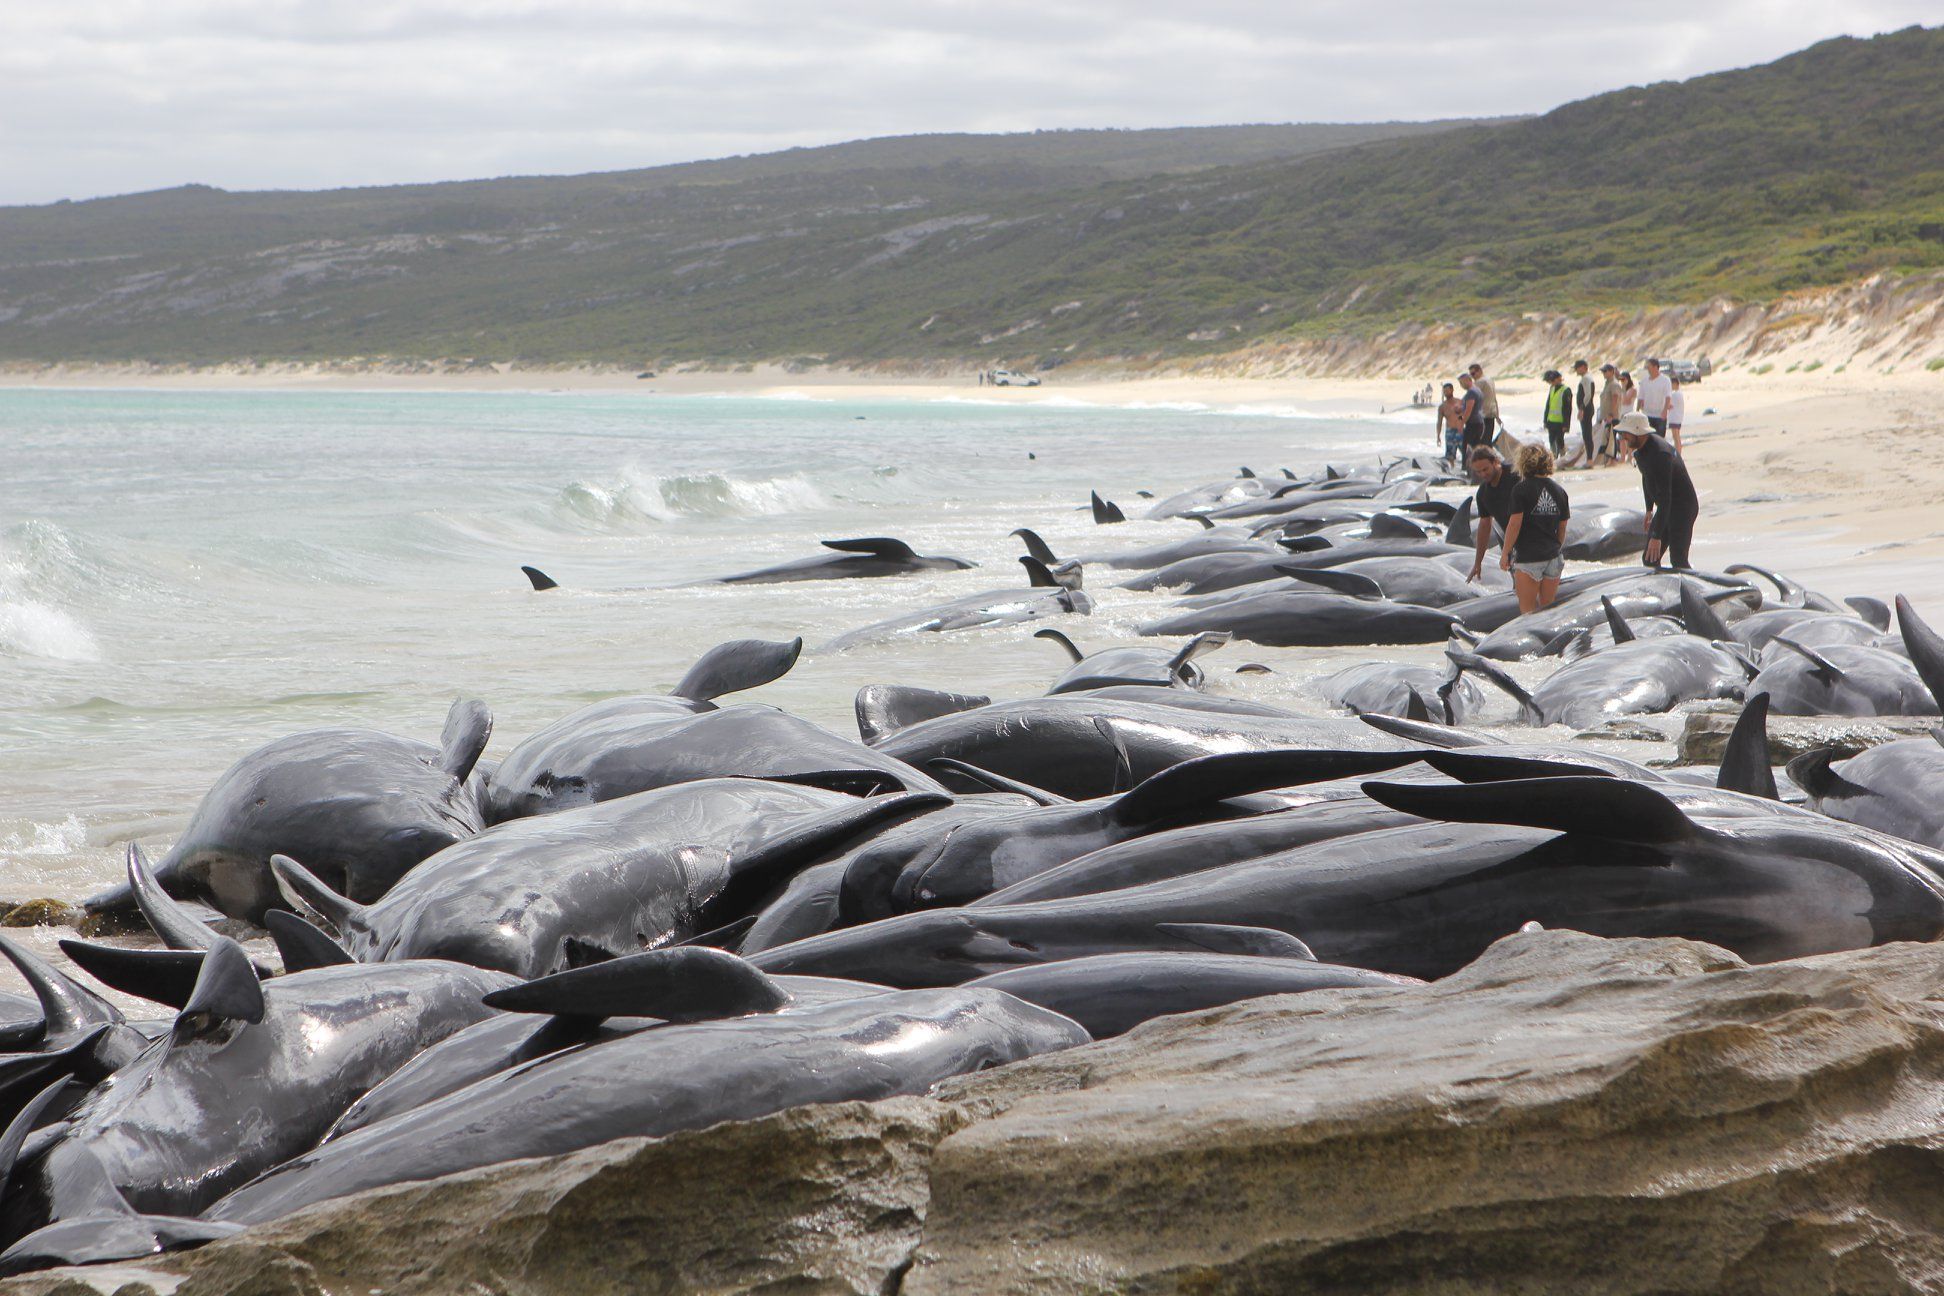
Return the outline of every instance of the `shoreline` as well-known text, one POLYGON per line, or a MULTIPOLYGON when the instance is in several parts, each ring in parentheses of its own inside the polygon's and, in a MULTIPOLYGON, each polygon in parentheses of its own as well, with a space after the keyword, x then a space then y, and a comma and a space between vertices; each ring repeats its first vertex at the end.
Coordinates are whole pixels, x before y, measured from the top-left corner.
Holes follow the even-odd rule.
MULTIPOLYGON (((1931 601, 1944 601, 1944 457, 1934 451, 1944 433, 1944 371, 1913 368, 1900 371, 1771 370, 1761 374, 1742 364, 1688 388, 1692 415, 1686 436, 1704 510, 1695 561, 1733 561, 1758 552, 1805 582, 1854 587, 1860 575, 1931 601)), ((1397 424, 1399 448, 1432 447, 1431 410, 1410 408, 1411 380, 1394 378, 1233 376, 1214 372, 1130 374, 1124 369, 1062 369, 1046 374, 1041 388, 983 388, 970 371, 958 377, 827 369, 793 372, 779 365, 669 371, 644 380, 624 370, 486 368, 436 373, 350 372, 331 366, 227 366, 193 369, 124 365, 0 366, 0 391, 318 392, 694 396, 816 400, 837 403, 974 401, 1000 406, 1196 411, 1243 416, 1380 419, 1397 424), (1408 425, 1414 415, 1426 424, 1421 439, 1408 425)), ((1536 438, 1542 383, 1516 373, 1499 379, 1502 405, 1514 435, 1536 438)), ((1633 483, 1631 470, 1566 474, 1597 497, 1623 499, 1633 483)))

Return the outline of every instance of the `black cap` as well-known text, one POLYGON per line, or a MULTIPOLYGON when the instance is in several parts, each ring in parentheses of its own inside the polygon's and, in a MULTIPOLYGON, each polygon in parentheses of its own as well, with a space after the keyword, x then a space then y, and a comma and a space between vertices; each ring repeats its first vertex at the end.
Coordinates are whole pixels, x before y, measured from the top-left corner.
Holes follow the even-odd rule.
POLYGON ((1543 380, 1550 382, 1550 381, 1562 378, 1562 374, 1557 369, 1548 369, 1543 375, 1543 380))

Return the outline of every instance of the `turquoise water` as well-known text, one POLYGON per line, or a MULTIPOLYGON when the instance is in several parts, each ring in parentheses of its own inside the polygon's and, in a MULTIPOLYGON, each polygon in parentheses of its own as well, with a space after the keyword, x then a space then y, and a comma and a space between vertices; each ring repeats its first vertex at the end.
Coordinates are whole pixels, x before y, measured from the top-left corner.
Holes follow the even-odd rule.
MULTIPOLYGON (((0 391, 8 474, 0 502, 0 898, 82 895, 118 872, 120 842, 169 840, 212 780, 239 755, 279 734, 317 726, 366 725, 433 740, 455 695, 480 696, 496 711, 493 755, 560 714, 594 697, 668 689, 698 653, 723 638, 804 636, 813 646, 855 626, 962 594, 1022 584, 1010 529, 1030 524, 1063 552, 1177 538, 1193 525, 1173 520, 1099 530, 1081 508, 1094 488, 1140 515, 1138 489, 1165 493, 1234 472, 1364 460, 1418 437, 1419 422, 1304 416, 1297 410, 1114 409, 1054 404, 843 402, 631 395, 0 391), (924 552, 963 555, 981 569, 892 580, 739 587, 657 588, 811 553, 822 537, 897 535, 924 552), (565 588, 535 595, 517 569, 528 562, 549 571, 565 588)), ((1040 693, 1063 659, 1019 626, 807 657, 788 678, 753 695, 850 733, 850 701, 859 685, 887 680, 1010 696, 1040 693)), ((1085 645, 1124 635, 1166 600, 1102 587, 1098 613, 1066 627, 1085 645)))

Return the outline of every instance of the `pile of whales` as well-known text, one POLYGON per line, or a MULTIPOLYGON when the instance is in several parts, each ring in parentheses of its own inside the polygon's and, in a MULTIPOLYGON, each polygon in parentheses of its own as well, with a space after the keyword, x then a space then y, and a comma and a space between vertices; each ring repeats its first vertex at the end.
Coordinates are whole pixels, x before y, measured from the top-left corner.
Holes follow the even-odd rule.
MULTIPOLYGON (((0 995, 0 1272, 137 1257, 199 1244, 364 1189, 824 1103, 923 1093, 946 1078, 1121 1034, 1153 1018, 1265 996, 1350 988, 1376 996, 1451 974, 1504 935, 1532 926, 1711 941, 1753 962, 1944 936, 1944 729, 1844 757, 1820 750, 1773 769, 1766 731, 1770 715, 1939 715, 1944 643, 1907 600, 1833 599, 1759 567, 1669 574, 1621 564, 1576 572, 1553 607, 1523 617, 1500 575, 1469 583, 1471 508, 1437 464, 1410 459, 1272 477, 1245 471, 1152 501, 1145 518, 1193 527, 1172 541, 1060 556, 1037 531, 1018 530, 1028 582, 900 614, 818 650, 1087 614, 1087 569, 1183 600, 1128 642, 1040 625, 1015 646, 1045 658, 1044 695, 1001 699, 872 681, 857 691, 855 739, 776 708, 731 699, 789 673, 804 641, 731 640, 705 653, 670 693, 605 699, 565 715, 486 762, 493 716, 478 699, 454 702, 437 744, 349 728, 291 734, 249 753, 219 778, 159 860, 130 844, 124 882, 87 905, 160 943, 63 939, 64 964, 0 935, 33 996, 0 995), (1744 703, 1719 770, 1658 769, 1546 734, 1712 699, 1744 703), (1215 691, 1234 646, 1442 645, 1441 665, 1363 659, 1312 682, 1323 716, 1215 691), (154 1009, 126 1015, 67 966, 154 1009), (1517 719, 1466 727, 1494 705, 1517 719)), ((727 583, 896 577, 972 566, 879 537, 825 542, 830 553, 722 578, 727 583)), ((1642 537, 1638 512, 1588 508, 1568 546, 1586 561, 1633 557, 1642 537)), ((1119 526, 1128 514, 1095 495, 1094 521, 1119 526)))

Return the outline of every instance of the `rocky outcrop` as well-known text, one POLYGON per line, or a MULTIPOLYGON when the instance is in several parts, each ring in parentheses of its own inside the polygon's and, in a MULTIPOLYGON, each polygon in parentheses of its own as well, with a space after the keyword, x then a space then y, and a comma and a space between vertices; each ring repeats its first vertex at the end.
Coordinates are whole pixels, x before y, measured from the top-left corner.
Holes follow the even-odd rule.
MULTIPOLYGON (((1887 716, 1862 718, 1825 716, 1784 716, 1771 714, 1766 721, 1771 764, 1781 765, 1812 750, 1835 749, 1845 758, 1884 743, 1926 736, 1939 725, 1937 716, 1887 716)), ((1700 708, 1686 713, 1678 744, 1680 762, 1686 764, 1716 765, 1721 761, 1740 710, 1738 703, 1725 706, 1700 708)))
MULTIPOLYGON (((1900 1292, 1944 1289, 1944 948, 1906 945, 1752 968, 1717 948, 1675 940, 1605 941, 1564 931, 1507 937, 1460 974, 1421 989, 1325 991, 1156 1021, 1117 1040, 950 1082, 931 1099, 811 1109, 653 1143, 632 1142, 330 1204, 191 1254, 92 1278, 94 1289, 182 1293, 739 1291, 956 1293, 1203 1292, 1900 1292)), ((49 1293, 72 1276, 40 1275, 5 1289, 49 1293)))

